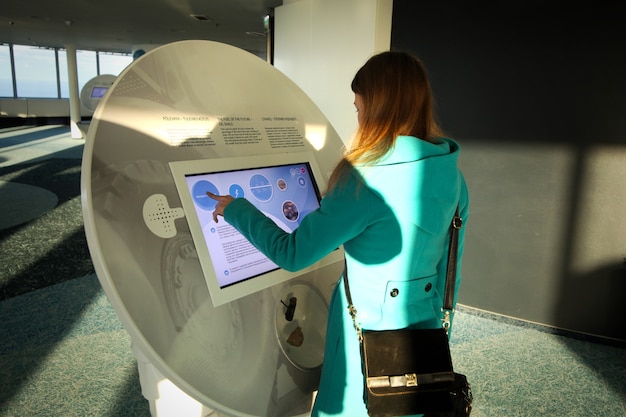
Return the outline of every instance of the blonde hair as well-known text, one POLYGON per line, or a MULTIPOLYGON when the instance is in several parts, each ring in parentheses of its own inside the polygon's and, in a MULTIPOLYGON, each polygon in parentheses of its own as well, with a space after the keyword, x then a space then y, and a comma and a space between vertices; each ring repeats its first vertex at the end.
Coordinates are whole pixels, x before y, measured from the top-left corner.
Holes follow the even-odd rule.
POLYGON ((433 142, 443 134, 435 120, 433 98, 426 70, 419 59, 408 53, 395 51, 388 51, 373 56, 358 70, 351 84, 352 91, 362 97, 363 105, 359 110, 360 122, 351 147, 336 167, 329 181, 329 189, 337 184, 350 166, 358 164, 373 164, 389 152, 398 136, 413 136, 426 141, 433 142))

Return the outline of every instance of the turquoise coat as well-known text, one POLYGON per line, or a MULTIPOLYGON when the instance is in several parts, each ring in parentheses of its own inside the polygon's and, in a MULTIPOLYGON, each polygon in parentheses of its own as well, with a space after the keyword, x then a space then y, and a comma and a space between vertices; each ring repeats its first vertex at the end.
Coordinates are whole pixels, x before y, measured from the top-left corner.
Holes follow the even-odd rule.
MULTIPOLYGON (((387 329, 408 327, 437 328, 440 324, 443 288, 445 280, 448 232, 457 204, 463 221, 467 220, 469 205, 468 192, 464 178, 457 165, 460 147, 454 140, 446 139, 434 144, 412 137, 400 136, 389 154, 372 166, 355 166, 349 178, 324 196, 320 208, 305 217, 296 231, 289 235, 244 199, 235 199, 224 211, 224 218, 249 239, 251 243, 278 265, 288 270, 299 270, 314 263, 342 244, 345 252, 352 296, 362 328, 387 329), (393 289, 398 290, 396 297, 389 296, 393 289)), ((363 398, 363 386, 358 341, 348 312, 343 285, 341 280, 331 298, 321 381, 311 416, 367 416, 363 398)), ((459 270, 457 276, 457 293, 461 277, 461 261, 465 227, 459 235, 459 270)))

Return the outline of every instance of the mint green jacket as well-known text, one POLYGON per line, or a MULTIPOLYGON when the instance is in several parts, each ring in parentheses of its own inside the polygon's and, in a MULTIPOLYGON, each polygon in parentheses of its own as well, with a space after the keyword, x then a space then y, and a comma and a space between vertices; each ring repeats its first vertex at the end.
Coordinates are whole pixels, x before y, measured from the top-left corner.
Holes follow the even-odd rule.
MULTIPOLYGON (((345 250, 351 293, 362 328, 378 330, 409 327, 435 328, 441 325, 441 311, 445 275, 449 226, 458 204, 461 216, 466 224, 469 207, 468 189, 457 164, 460 152, 459 144, 450 139, 441 139, 440 143, 433 144, 414 137, 400 136, 387 156, 372 166, 355 166, 347 179, 324 195, 319 209, 308 214, 294 233, 288 234, 244 199, 236 199, 228 205, 224 213, 225 219, 249 239, 251 243, 278 265, 288 270, 298 270, 310 265, 343 244, 345 250)), ((367 416, 363 400, 363 384, 358 343, 347 308, 343 284, 341 280, 334 291, 331 299, 321 380, 312 416, 367 416)), ((459 257, 457 277, 457 293, 461 279, 461 264, 465 227, 459 233, 459 257)))

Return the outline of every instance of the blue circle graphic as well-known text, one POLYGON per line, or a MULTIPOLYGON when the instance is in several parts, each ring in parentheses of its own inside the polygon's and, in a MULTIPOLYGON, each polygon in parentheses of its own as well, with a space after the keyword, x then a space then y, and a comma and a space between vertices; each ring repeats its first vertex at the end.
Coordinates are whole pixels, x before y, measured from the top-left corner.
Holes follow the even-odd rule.
POLYGON ((192 188, 192 197, 195 204, 200 208, 204 210, 210 211, 214 210, 217 202, 208 196, 206 193, 210 192, 219 196, 219 192, 217 188, 214 184, 206 180, 202 180, 195 183, 192 188))
POLYGON ((249 182, 250 190, 256 199, 262 202, 265 202, 270 200, 273 194, 273 187, 270 181, 264 176, 259 174, 254 174, 251 178, 249 182))
POLYGON ((238 184, 232 184, 229 188, 229 194, 234 198, 243 198, 244 196, 244 191, 242 187, 238 184))

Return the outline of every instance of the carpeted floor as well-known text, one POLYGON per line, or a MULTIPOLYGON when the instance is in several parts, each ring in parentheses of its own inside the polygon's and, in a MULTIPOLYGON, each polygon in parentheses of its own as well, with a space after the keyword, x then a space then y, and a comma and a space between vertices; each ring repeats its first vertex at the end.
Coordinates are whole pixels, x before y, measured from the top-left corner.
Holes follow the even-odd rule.
POLYGON ((84 140, 71 139, 68 125, 0 129, 0 412, 0 416, 150 416, 149 404, 141 394, 136 360, 131 350, 129 336, 111 307, 95 275, 85 237, 80 199, 81 162, 84 140))
POLYGON ((0 332, 3 336, 0 345, 0 416, 12 417, 33 416, 103 416, 123 416, 150 417, 149 403, 142 397, 136 361, 131 350, 130 339, 105 296, 94 274, 70 280, 0 302, 0 332))
MULTIPOLYGON (((149 417, 150 413, 148 403, 141 394, 136 361, 131 350, 130 340, 94 275, 85 239, 79 198, 80 146, 68 139, 69 131, 67 127, 33 129, 33 136, 20 129, 19 138, 0 130, 0 193, 5 183, 39 187, 32 191, 51 206, 47 211, 31 213, 34 217, 11 224, 0 231, 0 417, 57 416, 149 417)), ((466 374, 472 384, 475 398, 473 417, 553 416, 574 417, 626 417, 626 347, 621 343, 608 343, 563 335, 552 330, 464 307, 457 314, 451 345, 456 370, 466 374)), ((6 215, 9 204, 0 205, 0 216, 6 215)))
POLYGON ((457 370, 465 372, 471 380, 475 397, 475 416, 524 416, 611 417, 626 416, 626 350, 622 347, 605 345, 556 334, 548 329, 464 308, 457 317, 451 347, 457 370))
MULTIPOLYGON (((135 359, 131 351, 129 338, 100 287, 95 275, 87 275, 0 302, 0 332, 3 336, 0 342, 0 417, 42 416, 137 416, 150 416, 149 403, 141 396, 135 359)), ((472 383, 475 399, 473 417, 553 416, 576 417, 622 417, 626 415, 626 352, 624 348, 578 340, 549 333, 533 326, 515 323, 463 307, 457 315, 451 347, 456 370, 466 374, 472 383)))
MULTIPOLYGON (((0 180, 10 184, 34 186, 47 191, 58 198, 55 206, 28 221, 12 224, 9 220, 19 214, 32 209, 31 205, 41 200, 34 197, 23 202, 29 206, 12 208, 16 213, 6 212, 9 208, 5 205, 0 211, 3 221, 8 227, 0 229, 0 300, 5 299, 66 280, 86 275, 94 272, 87 246, 83 225, 80 198, 80 159, 70 158, 59 159, 55 158, 24 163, 0 168, 0 180)), ((0 201, 8 201, 3 196, 5 187, 0 187, 0 201)))

